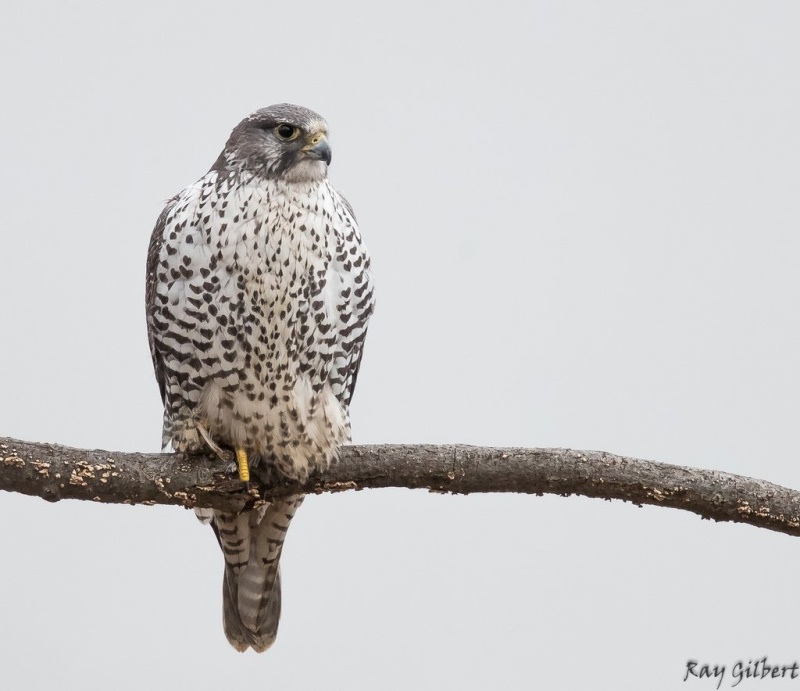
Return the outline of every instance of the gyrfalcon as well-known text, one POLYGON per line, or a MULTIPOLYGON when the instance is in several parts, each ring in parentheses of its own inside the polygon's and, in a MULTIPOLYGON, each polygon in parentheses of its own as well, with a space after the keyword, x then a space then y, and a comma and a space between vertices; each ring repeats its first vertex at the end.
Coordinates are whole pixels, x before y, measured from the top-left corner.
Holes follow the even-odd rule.
MULTIPOLYGON (((236 126, 211 171, 168 201, 152 232, 147 263, 146 308, 151 355, 164 406, 163 446, 187 454, 227 448, 235 452, 241 481, 248 481, 251 468, 276 478, 305 479, 313 469, 325 468, 335 457, 339 446, 350 439, 349 407, 361 361, 367 324, 374 306, 371 264, 350 205, 326 178, 331 156, 326 122, 314 112, 296 105, 280 104, 256 111, 236 126)), ((265 651, 275 640, 280 614, 279 558, 288 525, 303 497, 294 495, 240 515, 200 510, 199 516, 210 521, 224 554, 223 621, 227 639, 238 650, 265 651)))

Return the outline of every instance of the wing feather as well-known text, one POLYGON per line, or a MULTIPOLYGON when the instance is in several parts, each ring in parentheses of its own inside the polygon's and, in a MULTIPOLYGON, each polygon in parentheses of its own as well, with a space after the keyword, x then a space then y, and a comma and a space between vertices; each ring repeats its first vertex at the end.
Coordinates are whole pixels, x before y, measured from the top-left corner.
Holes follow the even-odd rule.
POLYGON ((166 403, 166 380, 162 354, 158 349, 154 331, 155 300, 157 292, 158 276, 157 269, 163 244, 167 217, 178 198, 177 194, 167 203, 159 216, 150 238, 147 257, 147 267, 145 293, 146 316, 149 346, 154 368, 155 375, 161 395, 162 403, 166 403))

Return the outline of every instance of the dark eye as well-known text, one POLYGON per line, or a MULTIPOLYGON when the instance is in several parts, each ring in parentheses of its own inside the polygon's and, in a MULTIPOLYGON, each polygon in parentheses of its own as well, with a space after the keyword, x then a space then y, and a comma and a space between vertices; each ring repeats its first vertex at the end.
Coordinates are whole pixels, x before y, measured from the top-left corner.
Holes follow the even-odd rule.
POLYGON ((297 127, 284 123, 278 125, 274 130, 279 138, 286 141, 290 141, 294 139, 298 136, 300 131, 297 127))

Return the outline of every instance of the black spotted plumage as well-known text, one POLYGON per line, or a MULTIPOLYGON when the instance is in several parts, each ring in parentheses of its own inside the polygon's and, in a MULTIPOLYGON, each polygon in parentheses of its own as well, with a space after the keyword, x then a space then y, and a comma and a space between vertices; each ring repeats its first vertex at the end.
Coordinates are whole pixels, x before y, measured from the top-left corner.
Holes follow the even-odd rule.
MULTIPOLYGON (((245 450, 252 460, 287 477, 302 478, 315 468, 326 466, 350 435, 349 408, 362 356, 367 323, 374 307, 369 257, 364 247, 352 209, 326 178, 331 156, 325 120, 308 109, 282 103, 256 112, 235 127, 222 153, 206 175, 168 201, 156 224, 148 252, 146 300, 150 350, 164 406, 163 444, 183 453, 201 450, 208 443, 245 450)), ((229 641, 238 649, 266 650, 275 638, 280 610, 279 556, 286 529, 303 497, 291 497, 239 516, 212 512, 209 516, 225 556, 224 625, 229 641)))

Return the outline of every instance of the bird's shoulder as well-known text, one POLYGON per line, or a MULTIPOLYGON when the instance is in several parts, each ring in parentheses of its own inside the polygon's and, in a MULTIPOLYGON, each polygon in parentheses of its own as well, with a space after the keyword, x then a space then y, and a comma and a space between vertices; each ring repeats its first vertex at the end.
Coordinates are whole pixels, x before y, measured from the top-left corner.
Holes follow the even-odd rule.
POLYGON ((353 224, 357 226, 357 218, 353 207, 341 191, 331 185, 331 189, 334 196, 341 205, 346 215, 353 224))

